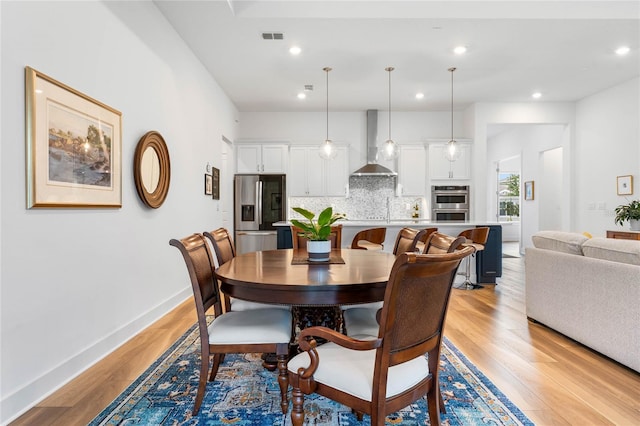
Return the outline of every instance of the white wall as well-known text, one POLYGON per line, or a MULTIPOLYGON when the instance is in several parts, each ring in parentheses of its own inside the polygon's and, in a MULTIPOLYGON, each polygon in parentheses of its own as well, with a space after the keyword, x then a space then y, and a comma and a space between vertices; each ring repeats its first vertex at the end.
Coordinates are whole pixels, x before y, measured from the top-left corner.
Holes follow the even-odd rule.
POLYGON ((185 267, 178 251, 168 245, 169 239, 216 228, 222 223, 219 202, 203 195, 203 175, 207 161, 220 169, 221 135, 235 140, 237 110, 151 2, 23 2, 1 1, 0 5, 1 31, 1 157, 0 161, 1 217, 0 275, 1 293, 1 423, 7 422, 98 360, 192 294, 185 267), (122 209, 25 209, 24 67, 28 65, 122 112, 122 209), (158 130, 166 139, 171 159, 171 182, 167 201, 157 210, 145 208, 138 198, 132 176, 132 161, 137 140, 148 130, 158 130))
POLYGON ((577 103, 576 114, 577 127, 575 153, 576 181, 575 190, 576 222, 574 228, 580 232, 587 231, 594 235, 605 236, 607 230, 628 229, 628 223, 623 227, 614 224, 614 208, 633 199, 640 199, 640 77, 629 81, 586 98, 577 103), (616 190, 616 176, 632 175, 634 179, 634 193, 630 196, 618 196, 616 190))

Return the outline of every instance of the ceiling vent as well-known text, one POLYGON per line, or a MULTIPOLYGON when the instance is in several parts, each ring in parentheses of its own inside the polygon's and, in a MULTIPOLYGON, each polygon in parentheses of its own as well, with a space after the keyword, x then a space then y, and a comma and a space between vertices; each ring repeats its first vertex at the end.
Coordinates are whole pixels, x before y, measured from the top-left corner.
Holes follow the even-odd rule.
POLYGON ((263 32, 262 34, 262 38, 265 40, 282 40, 285 38, 284 37, 283 33, 271 32, 263 32))
POLYGON ((314 90, 314 86, 310 84, 306 84, 308 85, 304 85, 304 90, 307 91, 312 91, 314 90))

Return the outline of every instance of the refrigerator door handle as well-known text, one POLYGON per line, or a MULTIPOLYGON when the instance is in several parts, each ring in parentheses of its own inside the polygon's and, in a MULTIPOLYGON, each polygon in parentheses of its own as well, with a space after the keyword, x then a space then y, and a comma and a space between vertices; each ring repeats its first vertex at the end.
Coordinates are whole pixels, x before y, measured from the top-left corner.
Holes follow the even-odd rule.
POLYGON ((262 214, 263 216, 263 198, 262 196, 263 182, 259 180, 256 183, 256 198, 257 212, 258 222, 259 226, 263 225, 262 214))

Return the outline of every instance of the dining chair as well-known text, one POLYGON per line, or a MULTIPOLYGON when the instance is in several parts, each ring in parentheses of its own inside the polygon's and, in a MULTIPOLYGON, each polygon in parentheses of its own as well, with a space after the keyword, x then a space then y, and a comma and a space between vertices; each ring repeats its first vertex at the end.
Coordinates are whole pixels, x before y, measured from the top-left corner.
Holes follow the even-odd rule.
MULTIPOLYGON (((204 232, 203 234, 211 243, 213 247, 218 267, 229 261, 236 256, 235 246, 232 237, 226 228, 222 227, 210 232, 204 232)), ((287 305, 267 304, 232 298, 221 292, 224 312, 232 311, 238 311, 252 309, 277 308, 285 309, 289 310, 291 308, 287 305)))
MULTIPOLYGON (((382 302, 373 302, 371 303, 352 305, 345 305, 341 306, 343 313, 343 322, 345 327, 350 324, 349 328, 356 330, 359 335, 364 331, 375 334, 377 330, 377 322, 376 317, 377 313, 382 307, 382 302)), ((396 238, 393 254, 398 255, 407 252, 422 252, 417 246, 421 243, 424 247, 424 243, 432 232, 436 232, 432 230, 438 228, 427 228, 420 230, 406 227, 400 230, 396 238)))
POLYGON ((464 237, 458 236, 452 236, 438 232, 434 232, 429 237, 425 243, 424 253, 429 254, 433 254, 450 253, 458 249, 466 241, 464 237))
MULTIPOLYGON (((379 324, 379 314, 383 304, 382 301, 368 304, 343 306, 343 321, 345 329, 347 335, 359 338, 373 338, 377 335, 379 324)), ((416 232, 414 239, 418 240, 422 237, 419 232, 430 232, 425 244, 425 252, 428 254, 435 254, 450 253, 458 249, 465 240, 463 237, 452 237, 442 233, 425 230, 419 231, 411 230, 416 232)), ((406 242, 409 238, 411 233, 405 233, 401 236, 406 242)))
POLYGON ((438 382, 441 342, 452 284, 460 261, 474 251, 470 246, 452 253, 432 255, 406 252, 398 256, 392 269, 386 289, 377 337, 369 340, 356 339, 325 327, 310 327, 301 331, 298 341, 301 352, 288 362, 289 379, 293 389, 291 417, 293 426, 302 426, 305 420, 304 395, 318 394, 350 407, 361 420, 364 413, 371 416, 371 426, 384 426, 386 416, 403 408, 426 395, 431 425, 439 425, 441 399, 438 382), (316 338, 324 339, 328 342, 318 346, 316 338))
MULTIPOLYGON (((488 227, 477 227, 464 230, 460 232, 458 236, 465 239, 464 244, 471 246, 475 249, 472 256, 475 256, 475 253, 483 250, 487 242, 490 228, 488 227)), ((463 283, 455 288, 470 290, 482 288, 484 287, 470 281, 470 273, 471 257, 466 259, 465 269, 464 273, 459 273, 465 275, 465 279, 463 283)))
POLYGON ((204 236, 196 233, 179 240, 171 239, 169 244, 179 249, 184 259, 192 286, 198 322, 201 345, 201 360, 199 382, 193 410, 193 416, 199 412, 205 393, 210 361, 210 357, 214 357, 208 380, 213 381, 226 353, 276 353, 282 412, 286 414, 288 407, 287 394, 288 386, 287 363, 289 351, 289 343, 292 333, 292 316, 289 311, 278 308, 223 312, 219 287, 215 274, 213 256, 204 236), (213 318, 207 318, 207 312, 212 308, 213 318))
POLYGON ((438 231, 438 227, 432 227, 430 228, 424 228, 423 231, 424 231, 421 235, 419 239, 416 244, 416 250, 417 250, 421 253, 423 253, 428 239, 431 234, 438 231))
POLYGON ((381 227, 379 228, 375 228, 365 229, 358 232, 354 237, 351 244, 351 249, 378 250, 382 250, 384 247, 384 242, 386 235, 386 228, 381 227))
MULTIPOLYGON (((306 248, 308 239, 303 236, 304 232, 302 229, 294 225, 291 225, 292 245, 293 249, 299 249, 306 248)), ((331 226, 331 232, 329 237, 331 241, 331 248, 336 249, 341 248, 342 224, 331 226)))

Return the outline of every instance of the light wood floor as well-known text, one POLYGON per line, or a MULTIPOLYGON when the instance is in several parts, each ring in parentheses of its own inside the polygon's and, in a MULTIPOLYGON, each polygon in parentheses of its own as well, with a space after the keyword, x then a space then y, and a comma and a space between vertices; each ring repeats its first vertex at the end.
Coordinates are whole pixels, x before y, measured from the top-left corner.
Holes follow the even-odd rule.
MULTIPOLYGON (((510 258, 503 261, 503 275, 496 286, 490 285, 475 291, 454 290, 447 319, 446 336, 532 420, 538 425, 614 425, 629 426, 640 425, 640 375, 607 359, 540 325, 528 322, 524 313, 524 262, 522 258, 510 258)), ((92 368, 16 420, 12 425, 85 425, 106 406, 141 373, 196 320, 191 301, 187 301, 92 368)))

